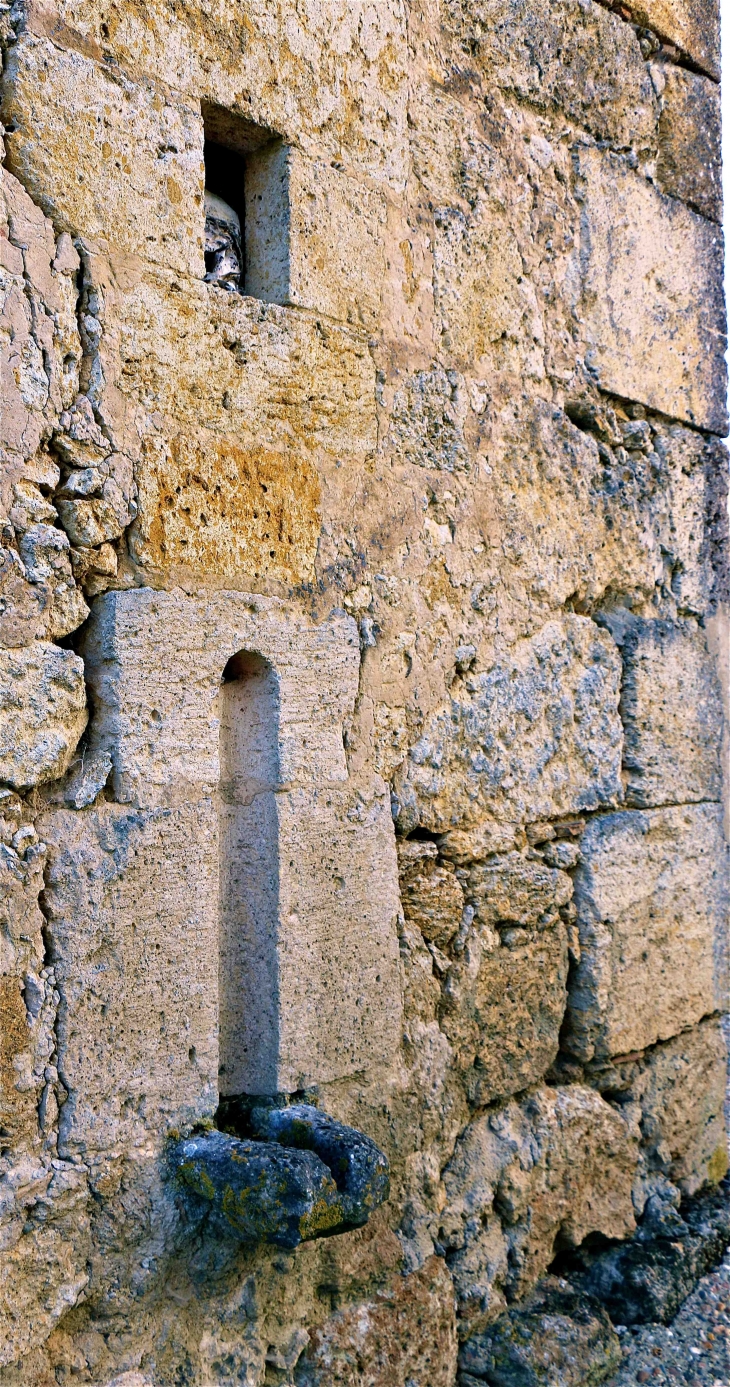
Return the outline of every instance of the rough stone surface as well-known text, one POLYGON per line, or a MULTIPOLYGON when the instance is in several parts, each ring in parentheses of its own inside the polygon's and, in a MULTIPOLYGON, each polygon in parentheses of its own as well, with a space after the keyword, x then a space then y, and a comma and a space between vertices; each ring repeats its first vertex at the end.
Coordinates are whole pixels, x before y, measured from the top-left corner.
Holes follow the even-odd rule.
POLYGON ((726 372, 719 350, 724 339, 725 319, 721 286, 721 242, 718 230, 675 200, 663 197, 625 168, 614 168, 596 151, 588 150, 577 155, 577 169, 583 196, 583 251, 586 267, 586 293, 594 304, 588 336, 587 360, 602 389, 638 399, 646 406, 721 434, 727 424, 722 400, 726 372))
POLYGON ((264 301, 310 308, 339 320, 371 327, 378 319, 384 266, 383 239, 386 209, 383 194, 345 176, 325 161, 310 162, 298 152, 277 143, 255 153, 249 161, 246 182, 246 224, 247 230, 246 291, 264 301))
POLYGON ((632 1324, 670 1320, 701 1277, 721 1262, 730 1238, 730 1215, 726 1183, 718 1189, 707 1192, 690 1201, 679 1210, 671 1202, 655 1197, 649 1200, 636 1237, 622 1246, 614 1246, 592 1256, 588 1251, 577 1256, 572 1274, 575 1285, 587 1289, 606 1306, 615 1323, 632 1324))
POLYGON ((637 19, 674 45, 717 79, 720 75, 720 6, 713 0, 706 4, 699 0, 639 0, 633 11, 637 19))
POLYGON ((639 807, 721 799, 722 695, 716 665, 708 650, 705 635, 691 622, 672 624, 628 621, 621 636, 612 621, 612 629, 621 643, 623 667, 621 713, 625 734, 623 761, 626 778, 625 796, 627 803, 639 807))
POLYGON ((460 1351, 461 1381, 470 1387, 470 1379, 487 1382, 496 1387, 592 1387, 605 1379, 622 1361, 620 1341, 604 1308, 595 1300, 575 1293, 566 1283, 547 1277, 525 1300, 522 1305, 503 1316, 485 1333, 468 1341, 460 1351))
POLYGON ((558 1247, 578 1247, 590 1232, 621 1239, 635 1228, 631 1191, 639 1153, 625 1120, 595 1092, 576 1086, 562 1089, 539 1089, 519 1102, 513 1101, 471 1124, 461 1138, 444 1176, 448 1203, 440 1219, 465 1323, 478 1327, 480 1318, 493 1318, 500 1305, 499 1291, 515 1299, 530 1289, 547 1269, 558 1247), (504 1222, 501 1233, 495 1214, 504 1222))
MULTIPOLYGON (((0 762, 0 1318, 0 1387, 325 1387, 471 1387, 485 1377, 457 1365, 457 1345, 491 1332, 563 1258, 604 1250, 632 1265, 652 1220, 706 1198, 725 1172, 720 1015, 727 1005, 727 791, 728 479, 717 125, 720 21, 715 0, 326 0, 30 0, 0 8, 0 762), (278 1159, 335 1162, 333 1202, 343 1205, 376 1149, 390 1166, 390 1198, 292 1249, 237 1237, 197 1210, 174 1177, 170 1152, 186 1143, 253 1142, 252 1108, 281 1114, 289 1103, 321 1114, 299 1151, 275 1144, 278 1159), (214 205, 239 221, 240 257, 217 283, 204 223, 214 205), (360 1133, 344 1153, 332 1131, 360 1133)), ((687 1250, 718 1241, 710 1221, 650 1265, 666 1305, 689 1285, 687 1250)), ((586 1327, 573 1313, 559 1321, 574 1347, 586 1327)))
POLYGON ((404 1387, 413 1382, 429 1383, 429 1387, 452 1387, 456 1365, 456 1340, 453 1292, 450 1279, 442 1260, 432 1257, 420 1270, 363 1306, 344 1309, 330 1319, 316 1334, 297 1370, 295 1379, 299 1387, 404 1387))
POLYGON ((727 953, 723 924, 726 908, 725 849, 720 805, 690 805, 679 808, 623 812, 599 817, 590 823, 582 840, 582 863, 575 880, 581 954, 569 995, 566 1047, 583 1060, 627 1054, 668 1038, 725 1005, 727 990, 727 953))
POLYGON ((566 928, 559 912, 570 900, 573 885, 567 875, 514 853, 471 869, 464 890, 476 923, 448 971, 444 984, 440 1023, 455 1052, 456 1062, 465 1070, 468 1098, 479 1107, 538 1082, 556 1057, 567 1000, 568 951, 566 928))
POLYGON ((66 771, 87 723, 86 694, 83 661, 71 651, 62 650, 48 642, 36 642, 33 646, 0 652, 0 778, 16 788, 31 787, 57 778, 66 771))
POLYGON ((727 1374, 727 1332, 730 1325, 727 1303, 729 1284, 730 1258, 726 1255, 722 1266, 702 1279, 697 1288, 686 1300, 668 1327, 655 1322, 636 1327, 621 1337, 624 1357, 623 1367, 610 1382, 610 1387, 625 1387, 639 1380, 639 1373, 645 1373, 644 1381, 651 1381, 657 1366, 666 1381, 685 1381, 693 1387, 712 1387, 727 1374))
POLYGON ((657 72, 662 95, 662 112, 658 126, 659 148, 657 164, 657 181, 664 192, 683 201, 704 216, 719 223, 722 219, 721 142, 720 99, 717 84, 699 75, 669 66, 657 72))
MULTIPOLYGON (((344 615, 320 626, 298 616, 292 625, 280 603, 229 593, 202 602, 148 590, 142 599, 147 613, 142 626, 139 596, 111 594, 101 601, 85 647, 89 674, 99 711, 92 748, 110 752, 117 798, 141 805, 202 800, 221 789, 221 1086, 223 1093, 293 1091, 315 1081, 327 1081, 392 1055, 398 1042, 399 1012, 395 923, 398 911, 394 837, 385 788, 377 778, 348 778, 341 724, 355 701, 358 650, 353 622, 344 615), (228 662, 244 650, 271 670, 270 689, 232 680, 220 687, 228 662), (157 645, 156 687, 150 686, 149 645, 157 645), (238 687, 240 703, 222 707, 227 690, 238 687), (267 852, 277 854, 280 868, 272 881, 267 852), (246 734, 235 731, 241 718, 246 734)), ((168 889, 185 891, 172 874, 168 889)))
POLYGON ((713 1017, 646 1051, 587 1066, 586 1076, 603 1094, 635 1115, 641 1127, 643 1157, 647 1168, 648 1187, 658 1173, 671 1181, 688 1197, 708 1183, 717 1183, 726 1172, 728 1157, 724 1115, 727 1081, 727 1049, 719 1019, 713 1017))
POLYGON ((419 824, 437 833, 490 812, 499 818, 521 819, 529 806, 536 817, 551 817, 613 803, 620 796, 620 724, 617 711, 619 671, 618 655, 611 638, 584 618, 568 618, 562 623, 551 623, 530 640, 517 645, 508 664, 500 662, 484 674, 468 677, 448 706, 436 713, 411 751, 398 785, 399 817, 409 827, 419 824))

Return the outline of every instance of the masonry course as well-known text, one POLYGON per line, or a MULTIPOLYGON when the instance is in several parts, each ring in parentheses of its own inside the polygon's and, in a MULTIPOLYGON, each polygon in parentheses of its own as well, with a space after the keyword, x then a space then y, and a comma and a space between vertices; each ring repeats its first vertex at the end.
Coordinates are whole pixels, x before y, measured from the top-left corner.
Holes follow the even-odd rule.
POLYGON ((539 1381, 539 1359, 578 1387, 616 1371, 611 1267, 659 1265, 662 1302, 674 1306, 722 1251, 727 930, 727 464, 718 106, 719 14, 715 4, 566 0, 389 0, 349 3, 19 0, 1 13, 3 151, 0 204, 0 1387, 233 1387, 473 1387, 474 1382, 539 1381), (234 1166, 244 1147, 269 1199, 277 1171, 314 1171, 301 1246, 256 1241, 257 1194, 245 1239, 191 1207, 174 1153, 213 1151, 234 1166), (390 1167, 390 1199, 341 1217, 342 1190, 303 1132, 322 1126, 390 1167), (241 263, 223 287, 206 279, 206 187, 242 226, 241 263), (280 1127, 299 1152, 265 1156, 280 1127), (664 1255, 673 1228, 685 1252, 664 1255))

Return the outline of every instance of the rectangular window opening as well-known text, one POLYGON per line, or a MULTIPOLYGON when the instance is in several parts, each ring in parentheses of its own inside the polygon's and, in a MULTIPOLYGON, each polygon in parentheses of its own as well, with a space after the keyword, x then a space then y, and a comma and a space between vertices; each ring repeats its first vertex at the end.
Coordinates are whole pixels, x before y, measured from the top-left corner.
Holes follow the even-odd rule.
POLYGON ((275 132, 238 116, 224 108, 203 103, 205 186, 205 281, 230 292, 251 293, 246 282, 247 243, 246 224, 246 177, 248 156, 279 139, 275 132))

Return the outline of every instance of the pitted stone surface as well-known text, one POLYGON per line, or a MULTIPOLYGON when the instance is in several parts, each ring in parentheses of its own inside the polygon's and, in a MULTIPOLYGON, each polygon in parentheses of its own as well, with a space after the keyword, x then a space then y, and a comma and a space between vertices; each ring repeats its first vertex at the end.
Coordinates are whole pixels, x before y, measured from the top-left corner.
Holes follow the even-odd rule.
POLYGON ((598 817, 588 825, 581 846, 583 862, 575 877, 581 956, 570 990, 565 1045, 576 1057, 587 1060, 625 1054, 667 1039, 724 1006, 727 992, 727 950, 724 927, 727 905, 726 850, 720 805, 709 804, 647 811, 628 811, 598 817))
POLYGON ((238 1382, 249 1387, 456 1387, 457 1345, 490 1332, 576 1244, 623 1255, 652 1200, 703 1199, 725 1169, 719 1012, 727 1003, 726 849, 721 828, 726 743, 717 686, 727 681, 729 571, 717 127, 720 6, 716 0, 38 0, 0 8, 5 166, 0 174, 0 1387, 238 1382), (256 1247, 204 1213, 171 1179, 166 1153, 222 1119, 227 1105, 312 1105, 328 1119, 306 1119, 313 1152, 272 1144, 277 1160, 317 1160, 321 1122, 365 1134, 390 1164, 391 1198, 340 1237, 256 1247), (235 294, 205 280, 206 189, 237 209, 244 282, 235 294))
POLYGON ((62 650, 48 642, 38 641, 21 649, 0 651, 0 778, 16 788, 30 787, 58 778, 68 768, 88 719, 83 661, 71 651, 62 650))
MULTIPOLYGON (((397 881, 393 829, 387 792, 378 777, 348 777, 341 728, 355 701, 359 650, 353 621, 343 614, 317 625, 276 600, 225 592, 203 600, 147 591, 106 595, 98 604, 85 646, 87 669, 99 713, 92 736, 92 751, 110 753, 117 798, 144 806, 206 803, 220 792, 220 840, 222 909, 221 998, 221 1087, 223 1094, 292 1092, 316 1081, 327 1081, 391 1057, 397 1047, 401 1006, 397 975, 397 881), (220 756, 221 680, 230 658, 245 650, 266 661, 273 672, 270 700, 252 715, 270 751, 256 750, 250 764, 225 768, 220 756)), ((171 863, 168 889, 174 894, 185 889, 171 863)))
POLYGON ((399 816, 406 827, 419 825, 439 833, 490 810, 497 818, 522 819, 528 803, 535 817, 550 817, 614 803, 620 796, 621 727, 618 715, 619 671, 618 652, 610 637, 585 618, 571 617, 551 623, 530 640, 518 644, 508 662, 500 662, 484 674, 469 677, 449 705, 436 713, 411 751, 398 783, 399 816))

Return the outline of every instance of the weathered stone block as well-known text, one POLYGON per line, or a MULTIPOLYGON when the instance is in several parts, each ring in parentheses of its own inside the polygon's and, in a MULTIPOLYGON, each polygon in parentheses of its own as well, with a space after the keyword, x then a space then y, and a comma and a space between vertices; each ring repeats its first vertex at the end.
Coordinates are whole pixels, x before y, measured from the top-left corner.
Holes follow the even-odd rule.
POLYGON ((606 1308, 616 1324, 630 1325, 671 1321, 686 1298, 695 1288, 699 1279, 719 1265, 726 1253, 730 1236, 730 1205, 726 1183, 721 1189, 710 1189, 683 1203, 681 1216, 669 1202, 655 1196, 650 1199, 635 1238, 602 1251, 586 1249, 575 1257, 576 1266, 570 1268, 571 1279, 577 1288, 597 1297, 606 1308))
POLYGON ((16 179, 4 169, 0 177, 0 254, 0 320, 3 329, 0 356, 0 399, 3 421, 3 444, 6 454, 1 487, 4 504, 10 508, 14 482, 40 479, 31 462, 59 411, 70 404, 79 386, 79 370, 82 352, 76 311, 77 299, 76 272, 80 263, 68 236, 55 239, 52 225, 16 179), (9 463, 22 464, 18 471, 9 463))
POLYGON ((415 842, 405 842, 399 846, 398 857, 403 908, 405 918, 420 931, 423 937, 441 948, 445 948, 457 932, 461 923, 465 901, 464 893, 451 864, 443 865, 436 862, 437 852, 435 844, 415 842))
POLYGON ((233 0, 217 0, 215 10, 204 18, 193 6, 173 13, 166 0, 152 0, 147 12, 125 7, 115 13, 114 24, 107 24, 93 0, 34 0, 30 24, 34 32, 82 49, 118 69, 144 75, 186 95, 192 107, 202 98, 255 121, 258 125, 296 140, 312 157, 322 157, 323 146, 329 158, 340 161, 344 153, 364 175, 400 182, 405 176, 407 154, 406 117, 408 86, 404 11, 396 0, 386 0, 373 11, 364 0, 326 6, 302 13, 293 0, 277 0, 275 13, 259 1, 244 15, 233 0))
POLYGON ((551 818, 614 803, 620 796, 621 724, 618 716, 619 656, 612 639, 586 618, 569 616, 547 623, 535 637, 517 643, 505 658, 485 673, 469 676, 447 706, 435 712, 396 778, 401 820, 439 832, 476 821, 487 812, 500 819, 551 818))
POLYGON ((270 302, 307 308, 367 328, 377 322, 384 271, 385 200, 383 194, 353 179, 323 160, 311 161, 296 149, 276 142, 248 157, 246 173, 246 293, 270 302))
POLYGON ((546 110, 552 103, 597 135, 621 148, 651 143, 656 115, 654 93, 635 33, 623 20, 595 3, 580 4, 578 0, 559 0, 559 4, 537 0, 448 0, 445 10, 471 66, 475 58, 490 87, 493 83, 546 110))
POLYGON ((641 812, 631 811, 602 816, 589 822, 581 843, 582 861, 574 880, 582 956, 571 984, 567 1018, 566 1048, 583 1060, 626 1054, 672 1037, 725 1005, 727 993, 727 962, 724 935, 727 906, 726 849, 723 837, 721 805, 706 804, 641 812))
POLYGON ((15 1364, 34 1347, 44 1343, 55 1324, 79 1300, 89 1281, 90 1224, 89 1201, 84 1173, 69 1163, 58 1160, 52 1165, 29 1157, 0 1179, 0 1199, 6 1211, 9 1197, 16 1205, 16 1228, 3 1228, 3 1255, 0 1264, 0 1367, 15 1364))
MULTIPOLYGON (((193 598, 180 591, 139 590, 104 594, 96 603, 84 648, 88 678, 100 710, 91 732, 95 747, 110 748, 114 770, 114 795, 119 801, 146 807, 176 803, 216 792, 221 779, 220 723, 223 712, 221 683, 228 661, 244 650, 258 655, 275 670, 270 726, 261 728, 261 748, 273 743, 271 770, 280 786, 298 785, 316 792, 318 782, 347 782, 347 771, 342 736, 342 720, 352 709, 357 691, 360 652, 356 624, 342 612, 318 625, 294 606, 277 599, 226 591, 193 598)), ((237 681, 233 672, 226 679, 229 688, 237 681)), ((264 782, 269 771, 260 770, 264 782)))
POLYGON ((577 1247, 591 1231, 622 1239, 635 1228, 631 1192, 639 1151, 626 1123, 596 1092, 577 1086, 554 1089, 540 1088, 520 1102, 514 1100, 495 1112, 480 1117, 464 1131, 444 1175, 448 1201, 442 1217, 444 1241, 453 1251, 455 1268, 463 1259, 493 1207, 500 1214, 509 1251, 509 1269, 501 1272, 510 1299, 524 1294, 543 1274, 559 1248, 577 1247))
POLYGON ((152 437, 144 443, 139 468, 139 514, 130 536, 130 552, 143 569, 150 571, 201 570, 232 579, 245 574, 253 583, 271 580, 293 586, 314 580, 314 559, 320 532, 320 482, 311 459, 304 453, 293 468, 291 455, 261 447, 242 447, 237 437, 198 430, 193 438, 182 431, 168 440, 152 437))
POLYGON ((467 897, 474 907, 475 917, 482 925, 493 928, 518 927, 524 929, 541 929, 555 922, 559 908, 568 904, 572 895, 572 883, 566 873, 515 852, 471 867, 469 871, 466 886, 467 897))
POLYGON ((63 810, 47 812, 39 823, 49 850, 46 910, 50 943, 62 1005, 58 1026, 58 1067, 70 1096, 61 1111, 61 1150, 87 1158, 116 1152, 165 1134, 170 1127, 213 1115, 217 1102, 218 1036, 218 851, 217 816, 210 802, 202 801, 176 809, 138 810, 112 805, 82 813, 63 810))
POLYGON ((582 206, 581 253, 587 363, 602 389, 623 397, 634 399, 667 415, 722 434, 726 428, 724 359, 726 324, 722 292, 722 242, 718 229, 673 199, 667 199, 642 178, 597 150, 580 150, 574 158, 582 206))
POLYGON ((4 89, 3 121, 12 128, 7 141, 9 166, 57 227, 72 234, 203 278, 203 131, 200 113, 161 93, 156 84, 112 74, 88 56, 27 35, 12 48, 12 75, 4 89), (62 103, 64 119, 59 124, 57 103, 62 103), (50 88, 56 93, 55 103, 46 98, 50 88))
POLYGON ((720 758, 723 719, 722 694, 713 658, 708 652, 704 632, 692 622, 642 621, 628 619, 621 635, 614 620, 610 624, 621 646, 624 669, 620 709, 625 732, 626 803, 643 808, 677 802, 719 800, 723 791, 720 758))
POLYGON ((87 723, 86 693, 83 661, 75 654, 44 641, 37 641, 32 645, 19 649, 0 651, 0 777, 16 788, 27 788, 53 780, 65 772, 87 723))
POLYGON ((398 1045, 401 1006, 397 967, 397 874, 389 796, 379 778, 348 779, 341 725, 355 703, 359 662, 357 630, 351 619, 338 614, 320 626, 276 600, 226 592, 199 599, 144 590, 106 595, 96 605, 85 653, 99 712, 92 732, 93 750, 111 753, 116 797, 141 806, 169 805, 221 793, 221 1086, 223 1093, 290 1091, 353 1072, 392 1055, 398 1045))
POLYGON ((656 1165, 686 1195, 692 1195, 704 1184, 718 1182, 727 1171, 727 1136, 723 1111, 727 1078, 727 1051, 719 1020, 711 1019, 663 1044, 656 1046, 638 1061, 638 1073, 631 1083, 631 1092, 642 1108, 642 1135, 656 1165))
POLYGON ((722 220, 721 129, 719 88, 716 83, 695 73, 668 64, 659 71, 659 80, 662 85, 662 112, 658 126, 659 146, 656 170, 657 182, 664 192, 689 204, 702 215, 718 223, 722 220))
POLYGON ((297 1366, 297 1377, 303 1387, 372 1387, 382 1383, 394 1387, 408 1387, 409 1383, 426 1382, 432 1387, 450 1387, 455 1378, 457 1346, 453 1286, 442 1258, 431 1257, 421 1269, 404 1278, 397 1278, 393 1288, 382 1291, 364 1305, 346 1306, 328 1319, 322 1327, 314 1331, 309 1347, 297 1366))
POLYGON ((440 1013, 440 1025, 454 1049, 457 1064, 464 1071, 469 1101, 479 1107, 524 1089, 539 1081, 556 1058, 567 998, 568 951, 565 927, 560 923, 538 933, 519 930, 506 932, 519 938, 502 939, 485 931, 468 941, 463 954, 450 967, 444 987, 444 998, 440 1013))
POLYGON ((150 266, 118 276, 97 256, 92 268, 98 287, 98 343, 90 392, 118 450, 134 459, 139 514, 128 535, 132 558, 144 570, 174 576, 177 570, 259 584, 266 581, 292 586, 312 581, 320 527, 322 474, 341 468, 351 487, 377 443, 374 367, 362 332, 331 322, 325 327, 310 315, 218 290, 199 281, 187 280, 182 296, 179 282, 150 266), (97 391, 96 380, 104 379, 104 391, 97 391))
POLYGON ((468 1341, 459 1354, 459 1366, 472 1377, 467 1381, 487 1382, 493 1387, 594 1387, 622 1364, 621 1343, 605 1309, 592 1297, 578 1294, 564 1281, 548 1276, 522 1303, 500 1318, 490 1329, 468 1341))
POLYGON ((720 75, 720 6, 717 0, 639 0, 632 8, 633 17, 679 49, 719 81, 720 75))

